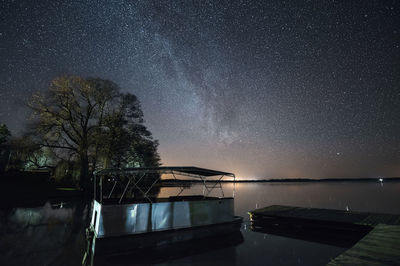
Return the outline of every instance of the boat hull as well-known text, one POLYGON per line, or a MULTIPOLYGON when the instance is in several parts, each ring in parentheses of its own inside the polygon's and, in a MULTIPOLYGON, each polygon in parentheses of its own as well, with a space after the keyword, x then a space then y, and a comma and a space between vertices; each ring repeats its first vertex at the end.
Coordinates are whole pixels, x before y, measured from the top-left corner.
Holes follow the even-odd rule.
POLYGON ((162 231, 128 235, 115 237, 110 237, 96 238, 95 245, 95 257, 101 256, 129 253, 135 250, 141 249, 145 249, 170 245, 183 242, 201 240, 213 237, 214 238, 222 239, 234 233, 240 233, 240 229, 242 221, 242 217, 234 217, 233 221, 216 224, 200 226, 196 226, 188 228, 174 229, 162 231))
POLYGON ((96 238, 104 238, 124 236, 134 234, 139 234, 176 229, 180 229, 201 226, 219 224, 233 221, 234 213, 234 203, 233 198, 207 198, 181 197, 183 198, 166 199, 166 201, 152 202, 153 203, 142 202, 122 204, 104 204, 94 201, 91 225, 94 229, 96 238))

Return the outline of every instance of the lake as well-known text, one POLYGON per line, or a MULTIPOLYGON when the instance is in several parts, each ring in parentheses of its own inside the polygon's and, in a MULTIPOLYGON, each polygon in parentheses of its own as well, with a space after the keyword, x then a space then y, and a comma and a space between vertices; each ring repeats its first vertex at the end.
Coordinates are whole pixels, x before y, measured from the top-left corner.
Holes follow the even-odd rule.
MULTIPOLYGON (((235 188, 235 214, 244 217, 240 235, 232 238, 206 241, 193 244, 193 247, 185 247, 184 252, 176 250, 174 256, 169 256, 157 258, 152 257, 148 262, 142 258, 141 263, 149 262, 159 265, 315 265, 324 265, 347 249, 334 245, 324 244, 266 233, 262 233, 251 231, 247 211, 271 205, 285 205, 370 212, 400 214, 400 181, 377 182, 349 182, 251 183, 236 183, 235 188)), ((87 214, 87 207, 78 207, 79 203, 73 202, 65 202, 61 205, 54 201, 43 206, 34 208, 20 208, 1 212, 0 251, 0 265, 30 265, 34 264, 49 265, 76 265, 81 260, 79 251, 84 244, 82 235, 84 231, 80 228, 76 228, 87 214)), ((136 261, 134 257, 101 261, 97 263, 101 265, 107 265, 111 262, 120 265, 132 264, 136 261)), ((234 187, 233 183, 227 183, 223 185, 224 195, 230 197, 234 187)), ((175 195, 177 188, 162 188, 160 196, 175 195)), ((182 194, 189 194, 193 192, 201 193, 201 184, 186 189, 182 194)), ((214 192, 217 197, 220 191, 216 188, 214 192)))
MULTIPOLYGON (((225 262, 223 253, 229 250, 221 250, 176 260, 159 265, 220 265, 224 264, 247 265, 324 265, 347 249, 343 248, 285 237, 249 231, 249 218, 247 211, 271 205, 286 205, 304 207, 322 208, 368 212, 400 214, 400 181, 381 182, 376 182, 324 182, 316 183, 312 182, 286 183, 236 183, 235 198, 235 213, 245 218, 241 231, 245 241, 234 248, 234 252, 229 251, 229 256, 236 256, 225 262)), ((224 191, 232 191, 232 184, 225 184, 224 191)))

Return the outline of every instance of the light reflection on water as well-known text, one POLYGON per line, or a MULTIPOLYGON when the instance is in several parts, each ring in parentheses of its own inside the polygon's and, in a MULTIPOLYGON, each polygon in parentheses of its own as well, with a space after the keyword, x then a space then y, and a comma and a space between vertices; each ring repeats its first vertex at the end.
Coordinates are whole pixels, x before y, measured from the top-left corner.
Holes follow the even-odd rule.
MULTIPOLYGON (((400 214, 400 182, 395 181, 391 182, 384 182, 382 186, 380 182, 340 182, 304 183, 237 183, 235 195, 235 214, 244 217, 244 223, 241 230, 245 241, 238 246, 173 260, 159 265, 272 265, 324 265, 347 249, 344 248, 263 233, 254 232, 249 230, 249 218, 247 211, 271 205, 285 205, 305 207, 336 209, 344 210, 347 208, 354 211, 400 214)), ((229 183, 223 186, 225 195, 231 195, 234 186, 229 183)), ((185 190, 187 194, 194 191, 201 193, 201 185, 195 185, 189 190, 185 190)), ((161 191, 164 196, 175 192, 172 187, 161 191)))
POLYGON ((346 207, 354 211, 400 214, 400 198, 400 182, 395 181, 391 182, 387 181, 383 186, 378 182, 336 182, 314 183, 248 183, 236 184, 235 211, 238 215, 246 215, 247 211, 256 208, 256 204, 260 207, 272 205, 284 205, 304 207, 322 208, 346 210, 346 207))

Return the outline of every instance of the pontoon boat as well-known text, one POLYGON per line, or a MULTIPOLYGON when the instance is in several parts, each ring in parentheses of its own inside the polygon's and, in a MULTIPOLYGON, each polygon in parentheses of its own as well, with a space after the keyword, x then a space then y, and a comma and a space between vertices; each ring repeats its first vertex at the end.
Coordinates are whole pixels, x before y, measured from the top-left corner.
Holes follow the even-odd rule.
POLYGON ((105 169, 95 173, 93 209, 90 227, 87 231, 89 236, 88 250, 85 259, 90 257, 93 264, 93 254, 122 253, 134 248, 143 248, 214 236, 222 236, 239 231, 242 219, 234 215, 235 174, 231 173, 194 167, 159 167, 152 168, 105 169), (165 197, 158 195, 162 186, 175 187, 176 195, 165 197), (232 182, 232 197, 225 197, 222 185, 224 180, 232 182), (202 191, 194 195, 187 195, 188 188, 192 183, 202 185, 202 191), (171 179, 164 179, 170 175, 171 179), (218 197, 214 194, 219 191, 218 197))

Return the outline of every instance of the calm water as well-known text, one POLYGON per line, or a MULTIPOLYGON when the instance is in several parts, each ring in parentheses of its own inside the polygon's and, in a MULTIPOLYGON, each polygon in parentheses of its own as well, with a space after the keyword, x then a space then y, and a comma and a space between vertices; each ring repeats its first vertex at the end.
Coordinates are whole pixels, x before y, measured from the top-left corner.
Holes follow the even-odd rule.
MULTIPOLYGON (((400 214, 400 182, 331 182, 327 183, 250 183, 236 184, 235 195, 235 214, 244 217, 241 233, 233 239, 204 242, 199 243, 195 246, 177 250, 172 258, 152 258, 151 262, 156 262, 161 265, 323 265, 346 250, 345 248, 270 234, 254 232, 249 229, 249 217, 247 212, 258 207, 263 207, 276 204, 285 205, 359 211, 400 214)), ((38 208, 22 208, 0 213, 1 222, 0 227, 0 265, 77 265, 81 259, 79 253, 84 239, 81 235, 83 230, 76 227, 87 213, 87 209, 77 207, 76 203, 64 203, 62 207, 54 202, 38 208)), ((112 260, 115 264, 124 265, 131 264, 138 260, 134 258, 112 260)), ((184 190, 183 194, 202 193, 202 187, 197 185, 184 190)), ((178 189, 171 188, 166 188, 161 191, 160 196, 175 195, 178 189)), ((225 196, 231 196, 233 191, 233 184, 224 184, 224 190, 225 196)), ((220 192, 217 188, 212 195, 220 196, 220 192)), ((110 261, 101 261, 101 264, 109 264, 110 261)))
MULTIPOLYGON (((294 265, 324 265, 347 249, 345 248, 268 234, 249 231, 249 217, 247 212, 258 207, 263 207, 276 204, 283 205, 320 208, 361 211, 383 213, 393 213, 400 214, 400 182, 343 182, 331 182, 327 183, 246 183, 236 184, 235 199, 235 213, 245 218, 241 231, 244 238, 244 242, 234 247, 223 248, 210 252, 173 260, 159 265, 294 265)), ((233 185, 227 183, 224 187, 224 192, 229 195, 232 191, 233 185)), ((191 190, 200 190, 199 186, 191 190)))

